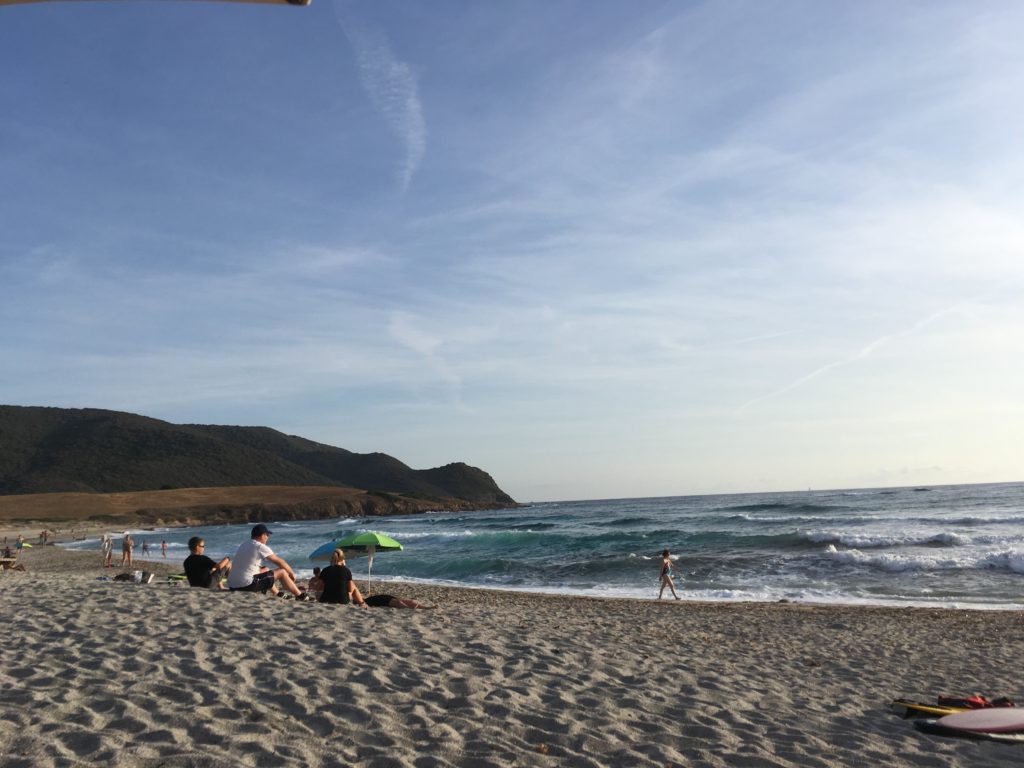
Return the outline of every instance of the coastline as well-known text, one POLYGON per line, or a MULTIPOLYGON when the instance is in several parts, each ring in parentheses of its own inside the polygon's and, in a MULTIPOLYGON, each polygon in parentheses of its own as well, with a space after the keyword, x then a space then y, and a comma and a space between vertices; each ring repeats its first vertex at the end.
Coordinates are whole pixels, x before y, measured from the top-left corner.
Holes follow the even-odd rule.
POLYGON ((474 501, 452 498, 429 498, 379 491, 369 491, 340 486, 236 486, 106 493, 63 492, 0 496, 0 525, 4 530, 55 528, 61 531, 78 530, 108 530, 112 528, 165 528, 284 521, 308 521, 346 517, 371 517, 397 515, 413 515, 442 510, 470 511, 519 508, 517 503, 474 501))
POLYGON ((1020 612, 749 603, 709 603, 553 596, 395 582, 378 585, 391 593, 439 605, 438 611, 359 610, 171 586, 160 577, 180 569, 175 561, 144 565, 159 576, 148 586, 97 580, 121 569, 102 569, 100 555, 38 545, 22 554, 28 571, 0 573, 0 611, 15 618, 19 639, 9 647, 0 677, 0 762, 10 766, 102 765, 222 766, 244 764, 436 766, 736 766, 906 766, 1017 765, 1021 756, 1014 746, 925 736, 887 710, 893 697, 933 700, 939 694, 1023 695, 1015 669, 1021 651, 1020 612))

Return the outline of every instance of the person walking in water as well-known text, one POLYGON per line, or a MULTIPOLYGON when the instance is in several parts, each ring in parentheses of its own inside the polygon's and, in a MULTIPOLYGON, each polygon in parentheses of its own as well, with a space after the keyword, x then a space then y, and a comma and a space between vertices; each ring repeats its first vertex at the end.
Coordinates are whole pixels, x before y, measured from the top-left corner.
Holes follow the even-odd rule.
POLYGON ((673 564, 671 559, 669 550, 665 549, 662 553, 662 564, 659 578, 660 586, 658 597, 659 601, 662 597, 666 585, 670 590, 674 598, 678 600, 681 599, 676 592, 672 577, 673 570, 672 569, 673 564))

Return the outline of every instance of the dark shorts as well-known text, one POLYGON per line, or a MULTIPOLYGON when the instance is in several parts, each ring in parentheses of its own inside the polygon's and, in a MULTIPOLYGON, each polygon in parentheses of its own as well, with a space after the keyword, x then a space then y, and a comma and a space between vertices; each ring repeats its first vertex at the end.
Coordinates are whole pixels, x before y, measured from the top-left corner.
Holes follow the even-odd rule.
POLYGON ((376 594, 365 598, 365 603, 370 607, 389 607, 390 602, 395 597, 385 594, 376 594))
POLYGON ((239 588, 232 588, 231 591, 245 591, 265 593, 272 587, 275 581, 275 577, 273 571, 268 571, 257 574, 249 585, 239 588))

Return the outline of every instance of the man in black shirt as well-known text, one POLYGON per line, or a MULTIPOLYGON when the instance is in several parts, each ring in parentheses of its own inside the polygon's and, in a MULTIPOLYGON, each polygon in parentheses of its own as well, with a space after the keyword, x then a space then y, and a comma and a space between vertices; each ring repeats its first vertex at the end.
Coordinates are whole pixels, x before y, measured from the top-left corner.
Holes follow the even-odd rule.
POLYGON ((189 582, 190 586, 208 588, 213 585, 214 574, 221 572, 217 581, 217 587, 222 589, 221 582, 230 569, 230 557, 225 557, 218 563, 204 554, 205 542, 201 537, 192 537, 188 543, 191 554, 184 560, 184 569, 189 582))

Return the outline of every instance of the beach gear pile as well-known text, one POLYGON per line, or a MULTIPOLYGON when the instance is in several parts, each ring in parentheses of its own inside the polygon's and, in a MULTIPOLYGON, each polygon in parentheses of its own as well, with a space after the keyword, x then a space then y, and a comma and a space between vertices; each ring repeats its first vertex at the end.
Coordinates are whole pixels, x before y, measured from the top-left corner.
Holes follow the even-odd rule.
POLYGON ((899 699, 893 700, 891 707, 905 719, 914 718, 914 725, 919 731, 934 735, 1012 743, 1024 743, 1024 707, 1018 709, 1014 702, 1004 696, 992 700, 980 695, 958 697, 939 695, 935 704, 899 699))

